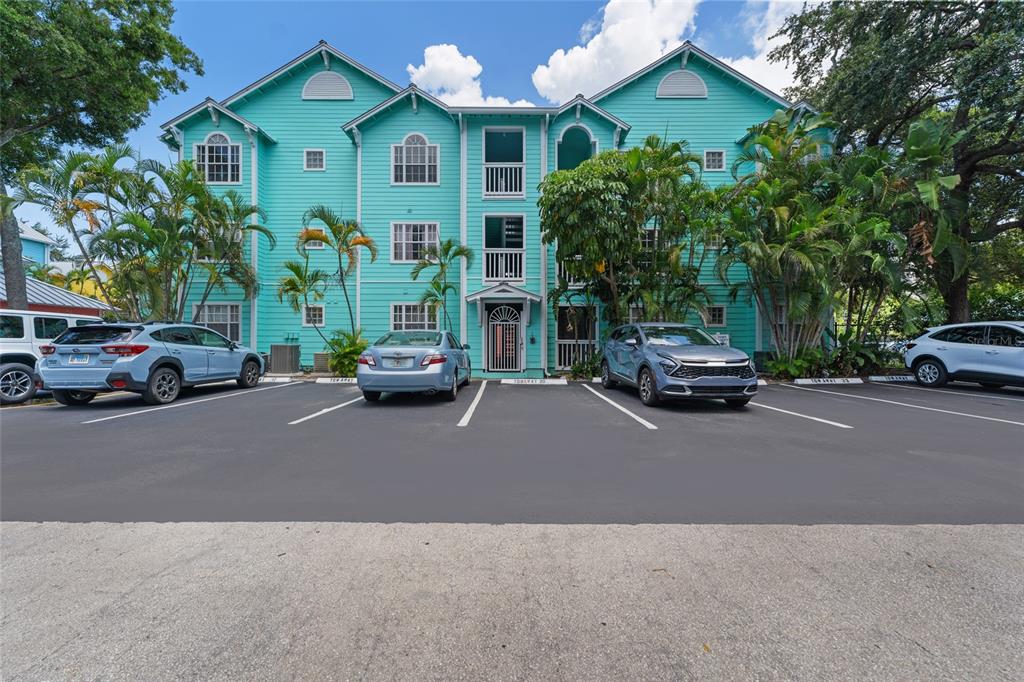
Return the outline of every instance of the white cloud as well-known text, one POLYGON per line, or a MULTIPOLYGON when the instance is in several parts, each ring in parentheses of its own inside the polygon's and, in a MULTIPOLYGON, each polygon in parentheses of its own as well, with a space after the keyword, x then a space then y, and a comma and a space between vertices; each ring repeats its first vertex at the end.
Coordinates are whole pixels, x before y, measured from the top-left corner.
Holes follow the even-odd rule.
POLYGON ((584 45, 576 45, 568 50, 560 49, 551 54, 546 65, 538 65, 532 76, 533 84, 541 95, 552 102, 563 103, 579 93, 591 95, 632 73, 680 45, 684 36, 692 33, 699 0, 682 1, 663 0, 611 0, 604 7, 599 29, 595 18, 588 21, 581 29, 580 37, 584 45))
POLYGON ((771 0, 767 2, 758 2, 748 0, 743 12, 746 19, 744 27, 750 36, 750 44, 754 51, 753 55, 734 58, 721 58, 721 60, 748 77, 774 91, 781 93, 783 89, 793 84, 793 76, 783 63, 769 63, 768 53, 782 41, 778 38, 770 38, 780 28, 787 17, 801 11, 802 2, 787 0, 771 0))
POLYGON ((531 102, 524 100, 511 101, 504 97, 484 96, 479 78, 484 67, 471 55, 463 55, 457 46, 452 44, 439 44, 425 47, 423 64, 419 66, 408 65, 407 70, 412 81, 449 105, 462 106, 534 106, 531 102))

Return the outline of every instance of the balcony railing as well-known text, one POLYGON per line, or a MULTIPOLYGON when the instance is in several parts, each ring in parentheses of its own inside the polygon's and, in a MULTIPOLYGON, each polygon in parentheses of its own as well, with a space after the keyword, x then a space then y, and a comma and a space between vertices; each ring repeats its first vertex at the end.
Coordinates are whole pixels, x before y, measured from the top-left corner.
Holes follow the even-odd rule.
POLYGON ((508 197, 512 198, 524 196, 524 175, 525 163, 484 163, 484 197, 508 197))
POLYGON ((558 339, 556 342, 556 369, 561 370, 568 370, 575 363, 587 360, 592 357, 596 349, 596 342, 592 340, 566 340, 558 339))
POLYGON ((496 249, 484 248, 484 281, 498 282, 503 281, 524 281, 524 249, 496 249))
POLYGON ((584 286, 584 282, 575 278, 566 271, 564 264, 565 263, 559 262, 557 266, 557 275, 560 279, 564 279, 566 281, 569 288, 574 289, 582 288, 584 286))

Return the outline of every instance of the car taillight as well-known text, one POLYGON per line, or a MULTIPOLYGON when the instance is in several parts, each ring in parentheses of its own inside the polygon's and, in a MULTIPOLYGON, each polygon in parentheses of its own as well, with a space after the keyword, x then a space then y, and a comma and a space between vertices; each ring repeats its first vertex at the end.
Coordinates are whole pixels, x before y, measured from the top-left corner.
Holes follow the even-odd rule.
POLYGON ((108 354, 124 357, 128 357, 138 355, 148 350, 149 346, 141 344, 128 344, 126 345, 110 345, 101 347, 102 351, 108 354))
POLYGON ((421 366, 426 366, 434 364, 444 364, 447 360, 447 356, 444 354, 428 354, 424 356, 421 362, 421 366))
POLYGON ((375 366, 376 364, 372 354, 368 352, 364 352, 357 358, 357 363, 370 366, 375 366))
POLYGON ((39 349, 42 355, 53 355, 56 349, 55 346, 51 345, 42 345, 39 349))
POLYGON ((905 344, 905 350, 909 350, 915 347, 917 344, 913 342, 912 342, 905 344))

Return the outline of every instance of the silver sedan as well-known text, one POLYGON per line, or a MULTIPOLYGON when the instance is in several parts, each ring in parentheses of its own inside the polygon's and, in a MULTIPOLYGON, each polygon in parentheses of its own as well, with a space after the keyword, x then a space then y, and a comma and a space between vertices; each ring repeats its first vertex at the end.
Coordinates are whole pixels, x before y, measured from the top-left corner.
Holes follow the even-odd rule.
POLYGON ((431 395, 439 393, 448 401, 454 401, 460 387, 471 380, 471 367, 467 345, 461 345, 450 332, 420 331, 392 331, 375 341, 358 359, 356 379, 366 401, 377 402, 382 393, 413 392, 431 395))

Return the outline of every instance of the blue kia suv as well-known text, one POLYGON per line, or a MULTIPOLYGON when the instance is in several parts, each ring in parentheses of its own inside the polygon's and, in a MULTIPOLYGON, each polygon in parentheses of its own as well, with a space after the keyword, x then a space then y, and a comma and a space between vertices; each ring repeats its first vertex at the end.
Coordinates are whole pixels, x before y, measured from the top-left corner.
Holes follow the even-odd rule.
POLYGON ((82 405, 91 401, 98 393, 119 390, 139 393, 147 403, 168 404, 178 397, 181 388, 205 383, 235 379, 242 388, 255 387, 264 371, 263 359, 256 352, 235 343, 205 327, 184 323, 154 323, 106 323, 72 327, 40 349, 41 356, 36 365, 36 373, 42 388, 52 391, 55 400, 66 405, 82 405))
POLYGON ((690 325, 666 323, 640 323, 624 325, 615 329, 605 344, 601 372, 601 383, 607 389, 622 383, 637 387, 644 405, 653 406, 667 399, 723 399, 730 408, 742 408, 756 395, 758 387, 757 378, 750 358, 743 351, 721 344, 700 328, 690 325))

